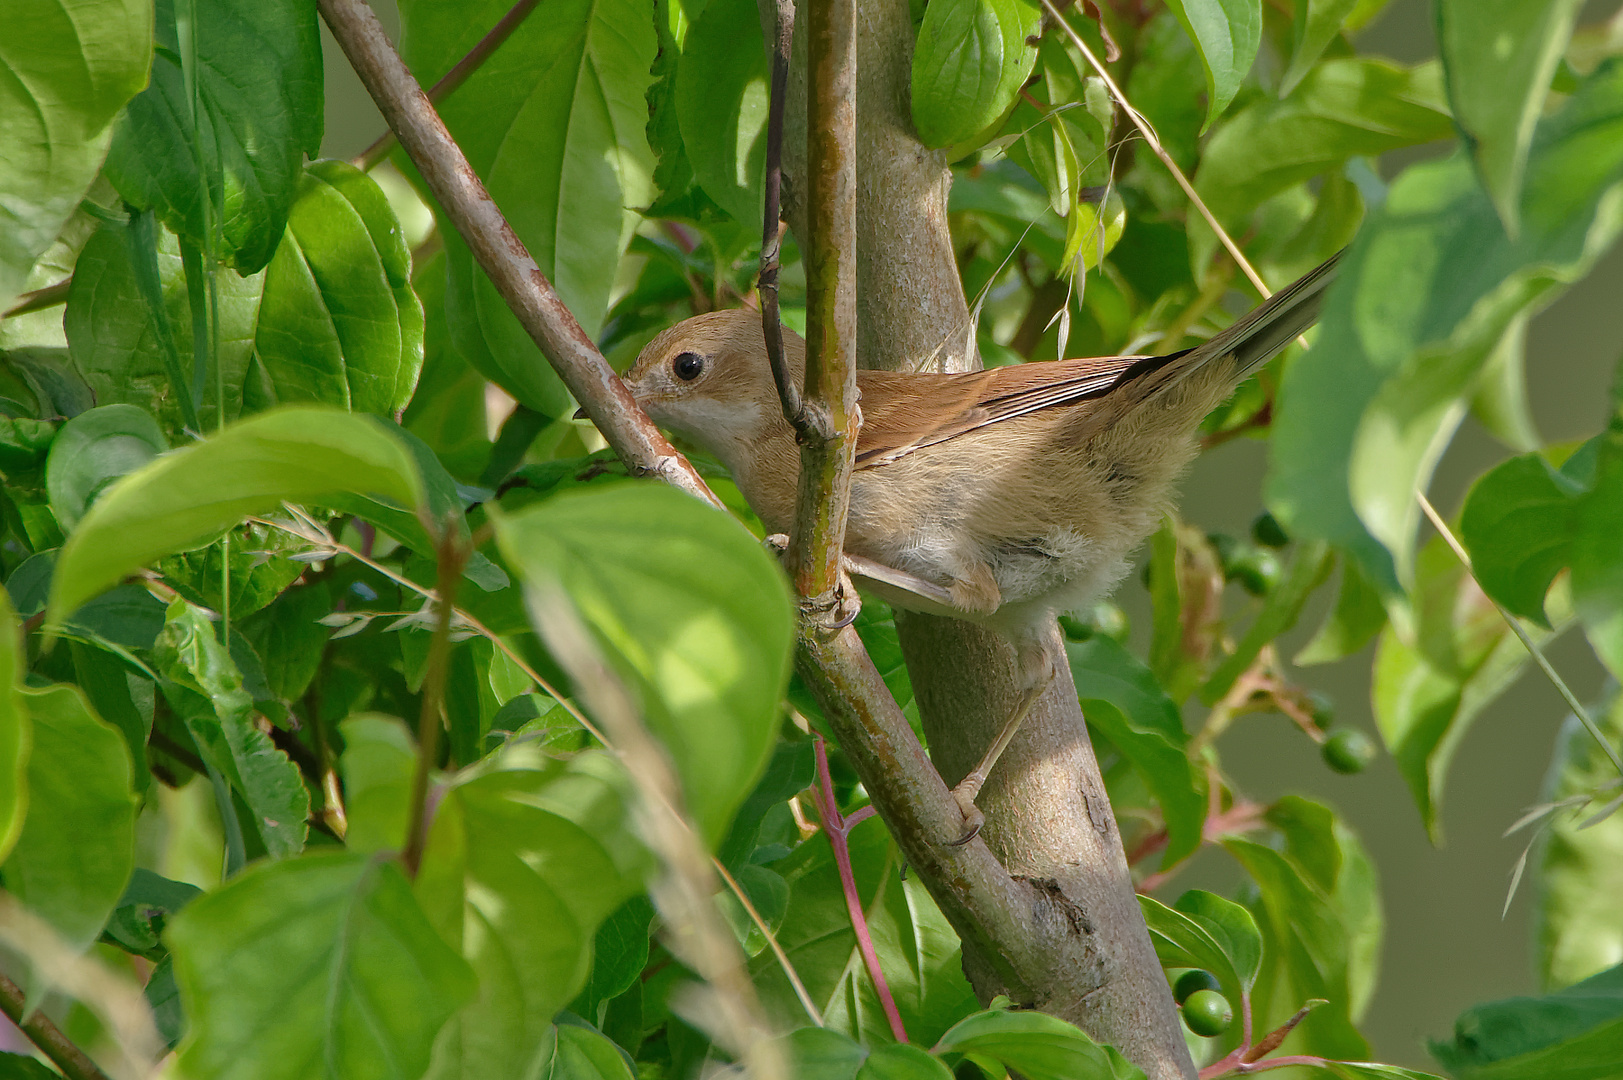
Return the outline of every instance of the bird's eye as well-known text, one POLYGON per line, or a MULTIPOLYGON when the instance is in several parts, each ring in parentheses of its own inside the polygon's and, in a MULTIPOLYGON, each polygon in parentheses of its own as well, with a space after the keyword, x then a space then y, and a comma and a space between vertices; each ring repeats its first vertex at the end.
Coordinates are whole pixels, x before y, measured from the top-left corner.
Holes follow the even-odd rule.
POLYGON ((673 362, 673 370, 677 377, 685 381, 691 381, 695 379, 702 373, 704 366, 704 358, 692 352, 683 352, 676 357, 673 362))

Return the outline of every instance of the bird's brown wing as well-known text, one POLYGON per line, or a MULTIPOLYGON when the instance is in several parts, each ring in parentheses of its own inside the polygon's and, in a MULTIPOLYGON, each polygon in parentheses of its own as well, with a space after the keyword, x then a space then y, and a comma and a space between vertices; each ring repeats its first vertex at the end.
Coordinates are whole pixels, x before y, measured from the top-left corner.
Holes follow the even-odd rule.
POLYGON ((1106 395, 1126 377, 1137 377, 1134 370, 1169 358, 1135 357, 1084 358, 1007 366, 983 372, 955 375, 915 374, 863 371, 858 375, 863 423, 858 435, 857 467, 886 464, 922 447, 933 445, 988 425, 1060 405, 1069 405, 1106 395))

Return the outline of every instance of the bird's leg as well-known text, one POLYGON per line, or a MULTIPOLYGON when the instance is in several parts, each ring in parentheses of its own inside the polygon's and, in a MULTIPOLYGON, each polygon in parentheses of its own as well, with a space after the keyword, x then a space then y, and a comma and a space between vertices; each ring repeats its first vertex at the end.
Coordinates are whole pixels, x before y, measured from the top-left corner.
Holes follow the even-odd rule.
MULTIPOLYGON (((832 610, 815 609, 811 612, 813 620, 825 630, 830 632, 842 629, 854 622, 861 610, 861 600, 848 575, 852 573, 860 573, 853 564, 854 558, 846 554, 842 559, 842 567, 832 610)), ((790 541, 786 534, 774 533, 765 537, 762 543, 781 559, 787 551, 790 541)), ((802 601, 803 605, 808 605, 810 601, 802 601)))
POLYGON ((984 823, 984 815, 974 803, 991 770, 999 759, 1035 703, 1055 677, 1057 660, 1045 646, 1034 644, 1019 648, 1019 668, 1023 690, 1009 718, 977 766, 950 790, 963 815, 965 824, 965 832, 951 843, 955 846, 966 844, 977 836, 984 823))

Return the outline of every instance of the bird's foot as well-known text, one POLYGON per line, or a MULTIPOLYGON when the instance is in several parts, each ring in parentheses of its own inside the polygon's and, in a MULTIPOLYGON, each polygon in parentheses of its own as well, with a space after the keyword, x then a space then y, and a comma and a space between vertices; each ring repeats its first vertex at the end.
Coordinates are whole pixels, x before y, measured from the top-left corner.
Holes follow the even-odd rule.
POLYGON ((949 842, 951 846, 959 847, 967 844, 978 836, 985 822, 984 815, 974 802, 984 778, 972 774, 950 791, 964 818, 964 829, 959 837, 949 842))

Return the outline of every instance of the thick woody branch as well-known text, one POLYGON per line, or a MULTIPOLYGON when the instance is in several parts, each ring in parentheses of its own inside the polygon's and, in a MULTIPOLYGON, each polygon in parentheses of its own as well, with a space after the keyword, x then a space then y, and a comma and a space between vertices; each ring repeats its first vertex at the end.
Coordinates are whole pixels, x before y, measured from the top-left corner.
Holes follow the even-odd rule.
POLYGON ((722 505, 688 462, 680 456, 636 404, 632 396, 570 312, 505 219, 394 48, 371 9, 361 0, 319 0, 319 7, 334 36, 428 186, 499 293, 604 436, 633 473, 654 474, 715 506, 722 505))
POLYGON ((801 466, 795 525, 787 558, 798 593, 828 612, 836 606, 859 413, 856 406, 856 71, 856 0, 816 0, 808 5, 807 34, 810 85, 808 122, 809 204, 806 242, 807 310, 807 348, 802 410, 812 421, 801 429, 801 466))

